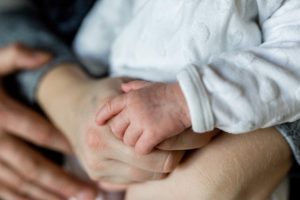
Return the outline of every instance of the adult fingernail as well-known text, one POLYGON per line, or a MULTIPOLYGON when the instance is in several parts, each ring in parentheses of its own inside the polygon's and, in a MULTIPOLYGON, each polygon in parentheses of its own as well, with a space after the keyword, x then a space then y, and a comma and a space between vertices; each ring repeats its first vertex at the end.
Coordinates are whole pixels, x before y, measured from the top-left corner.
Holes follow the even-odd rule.
POLYGON ((96 196, 98 197, 94 200, 104 200, 104 198, 103 193, 100 193, 96 196))
POLYGON ((80 191, 76 197, 76 200, 95 200, 96 197, 94 192, 93 191, 89 189, 84 189, 86 190, 82 190, 81 193, 80 191))

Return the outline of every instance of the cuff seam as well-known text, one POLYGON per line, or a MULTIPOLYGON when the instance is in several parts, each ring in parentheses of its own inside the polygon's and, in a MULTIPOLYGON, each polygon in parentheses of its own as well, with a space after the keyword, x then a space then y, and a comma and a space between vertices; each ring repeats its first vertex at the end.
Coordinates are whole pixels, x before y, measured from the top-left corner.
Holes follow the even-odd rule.
POLYGON ((177 78, 184 95, 186 99, 191 117, 192 129, 196 132, 200 132, 200 133, 214 130, 214 120, 212 111, 208 94, 204 85, 202 81, 202 78, 200 73, 194 65, 189 65, 182 71, 177 75, 177 78))

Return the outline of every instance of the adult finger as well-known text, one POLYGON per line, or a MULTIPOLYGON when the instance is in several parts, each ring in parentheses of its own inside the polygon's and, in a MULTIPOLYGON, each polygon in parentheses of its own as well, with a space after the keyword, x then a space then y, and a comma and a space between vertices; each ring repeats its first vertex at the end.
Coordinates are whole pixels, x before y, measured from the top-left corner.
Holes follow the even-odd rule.
POLYGON ((5 185, 0 182, 0 198, 4 200, 33 200, 28 198, 27 198, 18 193, 5 185))
POLYGON ((49 122, 38 114, 20 104, 11 98, 6 96, 6 97, 1 99, 4 105, 0 112, 0 121, 1 128, 20 137, 24 139, 40 146, 46 147, 66 153, 71 153, 71 148, 68 142, 62 134, 49 122))
POLYGON ((120 96, 115 97, 107 101, 104 105, 98 112, 96 116, 96 121, 98 125, 103 125, 112 117, 117 114, 121 112, 125 105, 124 103, 125 103, 124 99, 125 97, 124 95, 120 95, 120 96))
POLYGON ((172 151, 168 152, 168 151, 155 150, 149 154, 143 155, 136 154, 133 148, 129 146, 124 146, 123 142, 117 139, 108 131, 103 131, 102 135, 107 144, 105 144, 114 148, 107 148, 110 150, 106 152, 106 156, 111 159, 118 160, 129 165, 148 171, 163 173, 168 173, 174 170, 180 161, 184 153, 183 151, 172 151), (122 154, 120 154, 120 149, 122 149, 122 154))
POLYGON ((113 184, 108 182, 100 181, 102 182, 98 182, 98 184, 99 188, 100 188, 106 191, 111 192, 118 192, 125 191, 129 186, 130 185, 118 184, 113 184))
POLYGON ((27 180, 38 185, 45 188, 50 191, 54 192, 66 198, 76 197, 82 199, 91 199, 95 198, 96 193, 92 187, 88 184, 86 184, 67 174, 60 168, 44 158, 33 150, 28 147, 27 145, 16 139, 11 138, 4 141, 0 141, 0 158, 14 169, 18 173, 27 180))
POLYGON ((51 57, 52 56, 48 53, 40 51, 36 51, 18 43, 5 47, 0 49, 0 75, 5 75, 19 69, 32 69, 40 66, 50 61, 51 57))
POLYGON ((5 183, 3 184, 7 185, 15 191, 16 191, 24 195, 37 199, 58 200, 62 200, 58 196, 30 182, 29 182, 19 175, 18 173, 11 169, 11 167, 2 162, 0 162, 0 182, 5 183))
POLYGON ((156 147, 158 148, 158 149, 170 151, 179 150, 184 150, 197 149, 202 147, 209 143, 213 138, 213 137, 217 135, 221 132, 217 130, 208 133, 202 134, 194 133, 191 128, 182 133, 166 140, 156 147))
POLYGON ((137 182, 130 180, 125 177, 113 176, 109 176, 105 177, 102 177, 102 181, 107 182, 105 183, 110 183, 112 186, 113 184, 120 185, 130 185, 140 183, 138 182, 137 182))
POLYGON ((135 80, 137 81, 132 81, 127 83, 123 83, 121 86, 121 87, 124 93, 125 91, 126 93, 132 90, 137 90, 148 86, 152 84, 152 83, 147 81, 135 80))
POLYGON ((110 183, 120 184, 127 184, 135 182, 143 182, 149 180, 155 180, 160 179, 166 176, 166 174, 164 173, 158 173, 141 169, 116 160, 108 160, 101 163, 102 164, 98 166, 98 175, 95 175, 96 179, 99 180, 103 180, 108 181, 108 177, 116 177, 120 178, 118 182, 113 182, 113 179, 110 180, 110 183))

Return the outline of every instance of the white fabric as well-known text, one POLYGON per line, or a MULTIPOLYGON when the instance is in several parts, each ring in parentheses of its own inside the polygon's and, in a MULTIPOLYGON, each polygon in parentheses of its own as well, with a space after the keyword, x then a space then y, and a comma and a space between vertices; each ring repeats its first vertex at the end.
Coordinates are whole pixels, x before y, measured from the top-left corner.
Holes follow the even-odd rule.
POLYGON ((271 200, 289 200, 289 180, 286 178, 277 188, 273 194, 272 195, 271 200))
POLYGON ((218 128, 231 133, 240 133, 300 119, 300 0, 146 0, 103 0, 98 2, 92 11, 85 20, 76 38, 75 50, 80 57, 84 57, 96 63, 109 65, 113 76, 127 76, 140 78, 153 81, 174 82, 177 76, 188 103, 194 131, 203 132, 218 128))

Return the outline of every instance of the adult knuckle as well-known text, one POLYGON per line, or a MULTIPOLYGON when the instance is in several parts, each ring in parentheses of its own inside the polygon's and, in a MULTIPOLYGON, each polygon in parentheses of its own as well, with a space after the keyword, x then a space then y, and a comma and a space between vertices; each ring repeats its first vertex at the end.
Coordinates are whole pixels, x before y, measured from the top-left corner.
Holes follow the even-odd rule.
POLYGON ((89 172, 89 175, 95 176, 92 174, 95 174, 93 173, 101 169, 101 165, 99 164, 99 160, 94 156, 89 156, 87 157, 85 162, 87 167, 87 171, 89 172))
POLYGON ((93 129, 89 129, 86 133, 86 142, 89 148, 91 148, 93 150, 104 150, 106 149, 106 145, 105 141, 101 136, 101 134, 97 131, 93 129))

